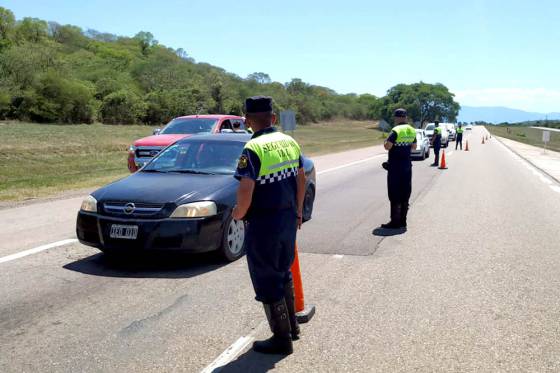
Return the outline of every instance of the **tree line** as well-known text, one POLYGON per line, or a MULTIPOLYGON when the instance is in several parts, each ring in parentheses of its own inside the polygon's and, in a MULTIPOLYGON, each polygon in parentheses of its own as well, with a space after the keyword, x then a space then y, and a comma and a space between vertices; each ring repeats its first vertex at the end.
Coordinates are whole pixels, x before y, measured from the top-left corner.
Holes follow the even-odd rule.
POLYGON ((91 123, 97 121, 108 124, 162 124, 179 115, 217 113, 242 115, 243 102, 246 97, 258 94, 268 95, 274 98, 277 111, 291 109, 296 112, 298 123, 325 121, 337 117, 359 120, 384 118, 388 120, 396 107, 405 107, 409 112, 412 120, 423 122, 445 117, 450 121, 456 118, 459 107, 446 87, 440 84, 419 83, 408 85, 400 84, 392 88, 381 98, 368 94, 340 94, 329 88, 309 84, 296 78, 284 84, 272 81, 267 73, 257 72, 243 78, 206 63, 198 63, 182 48, 175 50, 162 45, 148 32, 140 32, 133 37, 125 37, 32 18, 17 20, 10 10, 0 7, 0 119, 11 119, 44 123, 91 123))

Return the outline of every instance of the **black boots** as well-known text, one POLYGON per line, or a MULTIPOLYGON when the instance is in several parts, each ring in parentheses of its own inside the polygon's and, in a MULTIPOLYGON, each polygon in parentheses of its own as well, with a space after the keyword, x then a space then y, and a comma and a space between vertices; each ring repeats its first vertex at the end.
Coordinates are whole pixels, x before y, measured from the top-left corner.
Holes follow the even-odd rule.
POLYGON ((285 299, 284 299, 272 304, 264 304, 265 311, 273 336, 267 340, 261 341, 256 341, 253 345, 254 351, 267 354, 272 354, 289 355, 293 353, 293 349, 289 314, 285 299))
POLYGON ((291 330, 291 334, 292 340, 299 340, 300 329, 297 320, 295 309, 295 300, 293 280, 290 280, 285 286, 284 291, 285 289, 285 299, 288 312, 291 330))
POLYGON ((381 228, 388 229, 398 229, 402 227, 401 218, 401 205, 397 203, 393 202, 391 202, 391 219, 389 223, 381 225, 381 228))
POLYGON ((401 214, 400 216, 401 220, 400 220, 402 229, 403 228, 407 228, 407 215, 409 207, 408 203, 403 203, 401 206, 401 214))
POLYGON ((401 229, 407 227, 407 215, 409 207, 408 203, 403 203, 403 204, 391 202, 391 221, 386 224, 382 224, 381 227, 385 229, 401 229))

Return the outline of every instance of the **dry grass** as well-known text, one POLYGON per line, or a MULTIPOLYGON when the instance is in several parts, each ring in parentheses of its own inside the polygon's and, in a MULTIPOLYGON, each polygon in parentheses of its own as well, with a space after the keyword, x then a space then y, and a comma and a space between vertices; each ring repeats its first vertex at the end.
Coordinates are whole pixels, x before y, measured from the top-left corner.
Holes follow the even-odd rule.
MULTIPOLYGON (((58 194, 68 190, 97 187, 125 176, 129 174, 127 167, 127 149, 134 140, 151 134, 153 128, 146 126, 115 126, 98 124, 88 125, 58 125, 9 122, 0 122, 0 201, 16 201, 58 194)), ((384 137, 373 122, 358 122, 338 120, 332 122, 299 127, 293 135, 300 142, 306 154, 313 155, 339 151, 372 145, 380 143, 384 137)))

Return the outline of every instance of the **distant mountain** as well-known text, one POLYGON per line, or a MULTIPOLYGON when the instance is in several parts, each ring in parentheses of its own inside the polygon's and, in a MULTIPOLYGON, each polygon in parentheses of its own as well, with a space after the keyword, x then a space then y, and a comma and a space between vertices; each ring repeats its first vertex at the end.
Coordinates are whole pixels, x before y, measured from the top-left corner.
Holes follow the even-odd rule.
POLYGON ((544 113, 528 112, 521 110, 504 107, 480 107, 462 106, 457 120, 463 122, 468 122, 483 121, 491 123, 499 123, 506 122, 513 123, 526 121, 545 120, 543 119, 556 120, 560 119, 560 113, 556 112, 550 113, 544 113))

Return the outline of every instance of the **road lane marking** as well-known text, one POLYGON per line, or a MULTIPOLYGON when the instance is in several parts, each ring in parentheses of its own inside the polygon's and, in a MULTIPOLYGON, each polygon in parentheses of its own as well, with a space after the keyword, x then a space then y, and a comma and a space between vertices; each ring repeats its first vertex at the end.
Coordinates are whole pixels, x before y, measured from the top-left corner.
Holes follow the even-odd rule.
POLYGON ((249 335, 241 337, 231 345, 217 358, 209 365, 202 370, 201 373, 216 373, 221 371, 221 369, 232 361, 250 344, 255 340, 255 337, 260 328, 266 323, 263 320, 249 335))
POLYGON ((343 257, 343 255, 337 254, 333 255, 333 258, 338 259, 344 258, 343 257))
POLYGON ((30 255, 34 254, 50 249, 78 242, 78 239, 68 239, 59 241, 49 244, 44 245, 17 253, 2 257, 0 257, 0 263, 4 263, 30 255))
POLYGON ((449 156, 453 155, 454 151, 451 151, 448 153, 448 157, 449 156))
POLYGON ((549 187, 554 191, 560 193, 560 186, 552 185, 549 187))
POLYGON ((359 164, 384 156, 386 156, 386 154, 380 154, 375 156, 352 162, 335 167, 321 171, 317 172, 317 175, 321 175, 327 173, 333 172, 341 169, 359 164))

